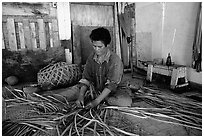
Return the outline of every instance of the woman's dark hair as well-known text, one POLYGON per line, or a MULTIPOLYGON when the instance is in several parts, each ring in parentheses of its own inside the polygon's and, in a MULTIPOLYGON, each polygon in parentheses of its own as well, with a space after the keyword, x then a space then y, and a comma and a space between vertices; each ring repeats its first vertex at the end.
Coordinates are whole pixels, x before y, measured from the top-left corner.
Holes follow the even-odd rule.
POLYGON ((102 41, 106 47, 111 41, 111 37, 110 34, 108 30, 102 27, 92 30, 91 34, 89 35, 91 36, 89 36, 92 41, 102 41))

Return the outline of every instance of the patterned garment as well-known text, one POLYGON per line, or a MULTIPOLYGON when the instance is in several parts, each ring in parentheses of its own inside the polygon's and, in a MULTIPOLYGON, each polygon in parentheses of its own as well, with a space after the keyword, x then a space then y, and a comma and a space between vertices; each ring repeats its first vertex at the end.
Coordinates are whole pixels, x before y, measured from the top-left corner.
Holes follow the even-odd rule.
POLYGON ((99 59, 96 54, 92 53, 87 60, 83 74, 83 76, 81 80, 79 82, 84 84, 88 86, 92 83, 97 91, 103 91, 104 88, 107 88, 112 91, 115 91, 117 87, 121 81, 123 74, 123 64, 121 60, 118 55, 113 52, 109 50, 108 50, 106 54, 105 54, 99 59))

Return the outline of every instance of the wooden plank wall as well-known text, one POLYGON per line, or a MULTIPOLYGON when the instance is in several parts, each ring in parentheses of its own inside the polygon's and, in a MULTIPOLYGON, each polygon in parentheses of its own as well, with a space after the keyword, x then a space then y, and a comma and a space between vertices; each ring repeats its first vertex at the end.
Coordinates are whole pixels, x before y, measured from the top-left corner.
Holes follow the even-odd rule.
POLYGON ((114 21, 113 12, 113 6, 95 5, 89 5, 75 4, 71 4, 70 11, 71 9, 71 15, 70 13, 72 23, 75 24, 77 24, 83 26, 113 26, 114 21))
POLYGON ((7 49, 11 51, 16 51, 24 49, 34 50, 43 49, 45 50, 50 47, 56 47, 60 46, 59 35, 58 27, 58 23, 56 18, 38 18, 26 16, 25 17, 21 16, 3 16, 2 21, 2 34, 3 32, 2 39, 2 49, 7 49))
MULTIPOLYGON (((87 29, 91 27, 103 27, 112 28, 113 32, 115 32, 114 27, 114 3, 99 4, 95 3, 89 3, 84 2, 86 3, 71 3, 70 12, 71 20, 72 24, 73 46, 73 55, 74 63, 78 64, 82 64, 86 59, 83 55, 82 53, 85 52, 83 46, 84 46, 80 37, 82 36, 80 35, 85 35, 80 31, 80 27, 82 28, 86 28, 87 26, 87 29)), ((112 33, 112 44, 111 46, 114 52, 115 52, 115 33, 112 33)), ((87 39, 88 42, 90 40, 88 36, 87 39)))

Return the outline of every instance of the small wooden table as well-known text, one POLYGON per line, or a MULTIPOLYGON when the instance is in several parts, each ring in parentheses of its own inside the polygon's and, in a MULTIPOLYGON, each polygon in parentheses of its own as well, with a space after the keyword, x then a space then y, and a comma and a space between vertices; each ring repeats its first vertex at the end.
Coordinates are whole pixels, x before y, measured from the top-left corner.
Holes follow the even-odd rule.
POLYGON ((185 70, 187 70, 185 66, 176 65, 172 66, 169 66, 169 67, 165 65, 156 65, 148 64, 147 74, 146 79, 151 82, 152 82, 152 73, 155 73, 167 76, 171 76, 171 80, 170 87, 172 89, 174 89, 178 87, 183 87, 188 85, 187 75, 187 71, 185 70), (178 86, 178 79, 180 78, 184 78, 185 80, 184 84, 179 84, 178 86))

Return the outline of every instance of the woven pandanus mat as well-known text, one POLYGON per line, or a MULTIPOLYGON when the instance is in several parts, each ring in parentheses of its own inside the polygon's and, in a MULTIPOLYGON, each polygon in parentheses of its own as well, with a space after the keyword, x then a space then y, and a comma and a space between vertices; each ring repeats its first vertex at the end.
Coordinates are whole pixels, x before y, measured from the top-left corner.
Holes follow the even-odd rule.
POLYGON ((37 75, 38 75, 38 84, 43 87, 43 88, 48 90, 61 86, 69 86, 73 85, 78 82, 78 81, 81 77, 81 71, 78 65, 76 64, 68 64, 65 62, 57 62, 59 63, 52 64, 45 67, 40 70, 37 75))
MULTIPOLYGON (((137 125, 133 123, 129 118, 128 120, 128 117, 119 111, 109 110, 108 112, 106 121, 107 121, 106 123, 111 126, 113 126, 123 130, 127 132, 132 132, 130 133, 139 134, 137 135, 141 134, 141 128, 137 125)), ((120 133, 117 134, 120 135, 120 133)))

